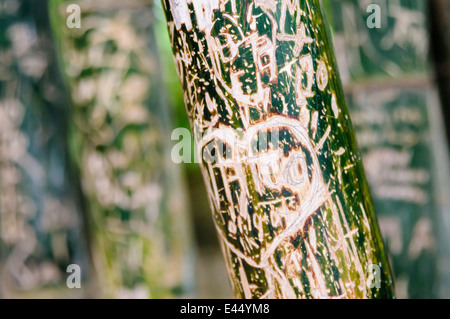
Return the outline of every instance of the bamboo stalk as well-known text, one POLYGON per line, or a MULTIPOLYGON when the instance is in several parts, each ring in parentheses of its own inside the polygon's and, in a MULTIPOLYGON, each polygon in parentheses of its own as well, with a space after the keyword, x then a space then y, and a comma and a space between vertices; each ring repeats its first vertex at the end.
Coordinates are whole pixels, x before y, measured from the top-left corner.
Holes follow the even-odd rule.
POLYGON ((450 137, 450 60, 450 2, 446 0, 430 0, 428 5, 430 12, 430 25, 432 41, 432 51, 434 60, 435 72, 440 90, 443 104, 443 114, 444 112, 448 140, 450 137))
POLYGON ((380 233, 375 218, 368 188, 336 68, 329 38, 319 1, 255 1, 215 0, 211 1, 163 0, 177 68, 185 96, 187 111, 192 126, 217 231, 223 250, 234 295, 244 298, 393 298, 393 284, 380 233), (374 271, 380 280, 375 286, 371 276, 374 271))
MULTIPOLYGON (((433 0, 428 1, 430 13, 431 49, 434 62, 434 69, 440 91, 442 110, 447 136, 447 140, 443 142, 448 144, 450 137, 450 2, 445 0, 433 0)), ((450 298, 450 246, 445 244, 450 241, 450 219, 447 214, 442 214, 439 227, 440 261, 439 269, 440 271, 440 298, 450 298)), ((448 205, 449 192, 441 191, 440 202, 448 205)), ((438 188, 443 190, 450 189, 448 179, 444 176, 445 180, 444 185, 438 188)), ((447 164, 450 161, 446 160, 447 164)))
POLYGON ((178 167, 170 160, 170 120, 161 79, 161 73, 153 28, 153 19, 151 1, 132 2, 130 7, 119 1, 76 2, 81 7, 81 29, 64 28, 66 7, 74 1, 53 1, 53 11, 56 15, 54 26, 61 49, 61 56, 74 104, 71 136, 72 152, 79 167, 92 223, 94 260, 102 296, 116 298, 166 298, 192 295, 194 276, 192 244, 188 214, 188 202, 185 196, 182 177, 178 167))
POLYGON ((369 182, 372 192, 375 208, 393 267, 398 298, 439 298, 439 286, 443 282, 441 266, 446 265, 442 262, 448 258, 440 248, 439 240, 449 206, 448 157, 440 105, 428 60, 429 37, 427 3, 421 0, 403 2, 395 0, 370 2, 380 7, 380 28, 369 28, 367 21, 374 17, 374 13, 367 10, 368 3, 364 1, 330 1, 330 14, 333 18, 336 50, 344 80, 344 87, 369 182), (372 85, 380 82, 384 85, 372 85))
POLYGON ((67 127, 69 100, 61 81, 51 37, 46 3, 29 0, 2 1, 0 12, 1 27, 0 32, 0 294, 2 298, 72 298, 89 296, 89 277, 90 273, 78 184, 71 163, 68 159, 67 136, 67 127), (80 283, 80 289, 69 289, 66 281, 72 272, 67 272, 68 266, 73 264, 79 266, 78 279, 68 280, 72 284, 80 283))

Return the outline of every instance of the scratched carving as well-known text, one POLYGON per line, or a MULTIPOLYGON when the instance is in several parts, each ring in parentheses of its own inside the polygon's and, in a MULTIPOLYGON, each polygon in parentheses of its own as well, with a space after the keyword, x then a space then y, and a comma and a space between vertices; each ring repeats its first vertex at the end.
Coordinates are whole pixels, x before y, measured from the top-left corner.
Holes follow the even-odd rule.
POLYGON ((48 296, 66 297, 80 295, 75 292, 61 291, 66 285, 66 269, 69 264, 76 263, 88 272, 85 261, 84 242, 82 238, 81 213, 75 202, 76 190, 71 183, 68 164, 65 160, 66 144, 63 138, 65 131, 65 97, 53 67, 55 60, 49 45, 48 30, 44 26, 36 24, 36 15, 31 13, 33 7, 30 2, 20 1, 3 1, 0 16, 2 23, 0 30, 0 295, 5 298, 25 297, 30 293, 40 292, 48 296))
POLYGON ((427 31, 427 20, 426 16, 427 2, 418 0, 412 0, 407 3, 400 0, 367 0, 355 1, 330 1, 330 19, 333 23, 336 52, 346 52, 337 56, 344 85, 355 79, 366 79, 367 74, 394 77, 400 77, 407 73, 428 72, 428 65, 427 52, 429 47, 427 31), (378 4, 382 9, 381 21, 382 27, 373 29, 367 28, 366 19, 369 14, 367 8, 369 4, 378 4))
POLYGON ((187 109, 195 136, 217 230, 227 263, 235 296, 250 298, 367 298, 380 296, 390 289, 366 289, 366 267, 371 263, 383 266, 383 280, 389 282, 389 270, 381 248, 379 232, 375 223, 360 162, 337 77, 317 1, 263 0, 239 2, 234 0, 214 1, 164 0, 177 70, 184 90, 187 109))
POLYGON ((372 193, 375 208, 395 275, 397 297, 401 299, 412 298, 436 298, 439 293, 435 286, 444 282, 442 275, 436 271, 439 253, 438 244, 440 218, 446 204, 438 198, 438 192, 445 192, 445 187, 438 181, 448 175, 446 166, 441 164, 447 161, 444 143, 439 142, 442 138, 440 107, 429 76, 430 72, 428 64, 427 3, 419 0, 405 2, 397 0, 387 1, 381 0, 369 1, 382 7, 382 28, 365 28, 368 0, 330 1, 330 15, 333 25, 340 70, 347 74, 344 86, 355 129, 372 193))
MULTIPOLYGON (((184 295, 191 291, 190 241, 183 185, 177 169, 166 157, 170 129, 165 111, 166 107, 160 85, 159 62, 154 43, 152 7, 146 2, 136 3, 137 8, 130 8, 123 4, 120 9, 98 6, 82 12, 83 25, 81 29, 65 29, 60 39, 63 57, 74 103, 73 119, 74 129, 71 137, 77 145, 75 156, 80 169, 83 189, 86 196, 92 222, 94 260, 103 296, 118 298, 164 298, 184 295)), ((65 13, 65 5, 58 8, 65 13)), ((121 3, 113 2, 117 7, 121 3)))

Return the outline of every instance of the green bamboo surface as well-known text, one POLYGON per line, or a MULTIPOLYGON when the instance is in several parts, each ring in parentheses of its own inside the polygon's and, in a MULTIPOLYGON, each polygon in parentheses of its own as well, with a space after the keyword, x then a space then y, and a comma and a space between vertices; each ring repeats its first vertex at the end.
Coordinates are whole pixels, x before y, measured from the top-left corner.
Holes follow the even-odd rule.
POLYGON ((193 131, 209 197, 214 220, 225 258, 234 295, 241 298, 392 298, 394 294, 389 266, 376 220, 365 176, 336 67, 329 37, 319 1, 218 1, 164 0, 164 4, 178 73, 184 92, 186 107, 193 131), (377 266, 380 284, 372 287, 370 272, 377 266))
MULTIPOLYGON (((430 19, 430 29, 432 46, 432 54, 434 62, 434 71, 439 87, 443 112, 447 135, 447 144, 450 136, 450 42, 450 2, 445 0, 429 0, 430 19)), ((440 237, 439 241, 441 258, 440 263, 440 269, 442 273, 441 279, 440 298, 450 298, 450 246, 445 244, 450 241, 450 213, 445 213, 441 221, 440 230, 440 237)), ((441 197, 445 199, 448 195, 444 193, 441 197)), ((450 187, 444 183, 443 188, 450 187)), ((449 208, 446 212, 450 212, 449 208)))
POLYGON ((71 130, 71 149, 81 172, 83 188, 89 206, 93 237, 94 258, 101 295, 114 298, 163 298, 192 296, 194 279, 193 254, 189 216, 189 202, 185 195, 183 179, 178 167, 170 160, 171 130, 169 109, 161 79, 161 72, 153 26, 154 19, 152 11, 151 1, 134 1, 127 3, 116 1, 75 1, 81 7, 81 29, 70 29, 65 27, 66 7, 74 1, 52 1, 53 25, 60 47, 60 51, 73 102, 71 130))
POLYGON ((66 142, 69 101, 56 66, 56 60, 49 27, 46 3, 23 0, 18 1, 2 0, 0 4, 0 226, 0 297, 5 298, 64 298, 85 297, 90 294, 87 281, 90 271, 87 255, 78 183, 68 156, 68 150, 66 142), (70 264, 77 264, 81 270, 81 289, 69 289, 65 283, 69 275, 66 271, 70 264))
POLYGON ((334 30, 334 40, 345 91, 373 198, 375 208, 393 267, 398 298, 436 298, 441 296, 448 266, 445 249, 446 243, 442 233, 448 225, 449 191, 448 148, 442 119, 440 102, 431 75, 429 56, 428 3, 422 0, 400 1, 362 1, 354 0, 332 1, 323 0, 327 3, 334 30), (374 12, 367 7, 374 4, 380 7, 380 28, 370 28, 367 21, 373 22, 374 12))
POLYGON ((435 74, 439 85, 443 106, 443 110, 447 131, 447 137, 450 138, 450 54, 450 2, 446 0, 429 0, 430 18, 430 28, 432 40, 432 57, 433 55, 435 74))

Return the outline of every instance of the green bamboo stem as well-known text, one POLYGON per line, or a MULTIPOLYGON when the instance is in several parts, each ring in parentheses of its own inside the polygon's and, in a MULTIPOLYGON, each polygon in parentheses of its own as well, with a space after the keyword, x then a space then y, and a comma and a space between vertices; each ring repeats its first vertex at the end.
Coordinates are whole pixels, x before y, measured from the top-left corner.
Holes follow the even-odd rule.
POLYGON ((430 22, 433 57, 436 77, 439 85, 443 107, 447 132, 447 139, 450 139, 450 75, 450 2, 446 0, 429 0, 428 4, 430 12, 430 22))
MULTIPOLYGON (((444 117, 445 127, 447 134, 447 140, 443 142, 448 144, 450 137, 450 3, 445 0, 433 0, 428 1, 430 13, 430 28, 431 34, 432 50, 434 61, 435 73, 440 91, 442 110, 444 117)), ((450 242, 450 214, 443 214, 444 218, 440 223, 439 233, 440 255, 440 268, 441 272, 440 285, 440 298, 450 298, 450 246, 445 244, 450 242)), ((448 206, 448 192, 443 191, 440 197, 442 202, 448 206)), ((448 178, 443 177, 445 180, 439 188, 444 190, 450 188, 448 178)))
POLYGON ((80 195, 72 165, 68 159, 67 136, 67 125, 69 101, 56 65, 56 57, 52 44, 46 3, 29 0, 2 1, 0 12, 0 201, 0 297, 5 298, 69 298, 89 296, 89 268, 81 208, 79 204, 80 195), (73 263, 80 267, 80 289, 69 289, 66 282, 70 274, 67 269, 73 263))
POLYGON ((118 298, 165 298, 187 296, 193 293, 193 260, 187 200, 185 196, 182 177, 178 168, 170 159, 170 123, 167 104, 161 84, 161 74, 153 30, 153 19, 151 1, 135 1, 130 4, 118 1, 76 1, 81 9, 81 29, 65 29, 66 7, 74 1, 53 1, 54 27, 61 49, 61 55, 74 103, 71 137, 72 153, 78 163, 92 223, 94 259, 102 297, 118 298))
POLYGON ((369 192, 344 98, 319 1, 218 1, 163 0, 177 68, 185 96, 187 111, 192 126, 216 227, 223 250, 234 295, 244 298, 393 298, 393 286, 388 263, 374 214, 369 192), (373 286, 369 275, 378 265, 379 285, 373 286))
POLYGON ((439 286, 443 279, 439 267, 439 245, 440 229, 449 206, 448 196, 450 188, 445 180, 449 177, 447 147, 440 106, 428 61, 429 34, 426 2, 419 0, 405 2, 397 1, 373 1, 380 6, 380 28, 369 28, 367 22, 373 13, 367 10, 367 4, 364 0, 331 1, 330 10, 333 21, 336 49, 339 53, 340 69, 344 79, 344 87, 373 197, 375 208, 393 267, 398 298, 439 298, 439 286))

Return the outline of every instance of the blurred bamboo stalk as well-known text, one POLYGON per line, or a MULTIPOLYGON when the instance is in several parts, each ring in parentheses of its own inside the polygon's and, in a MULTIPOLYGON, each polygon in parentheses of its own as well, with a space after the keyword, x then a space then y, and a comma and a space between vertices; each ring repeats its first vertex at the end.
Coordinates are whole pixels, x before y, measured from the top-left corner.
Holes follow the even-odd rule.
POLYGON ((307 1, 163 0, 178 72, 184 91, 187 111, 194 134, 213 213, 213 218, 222 246, 234 295, 243 298, 389 298, 393 296, 393 284, 360 159, 340 84, 319 1, 307 1), (372 270, 380 280, 372 286, 372 270))
POLYGON ((432 42, 432 51, 434 59, 435 72, 440 89, 444 112, 448 138, 450 139, 450 1, 446 0, 429 0, 431 30, 432 42))
POLYGON ((93 237, 93 255, 101 296, 116 298, 163 298, 189 296, 193 294, 194 270, 188 200, 185 196, 183 180, 178 167, 170 160, 171 130, 169 106, 165 98, 153 27, 152 1, 135 1, 130 4, 118 1, 64 1, 54 0, 52 6, 54 31, 60 44, 60 52, 74 105, 72 112, 71 137, 72 154, 78 163, 90 213, 93 237), (67 13, 66 7, 73 2, 81 7, 81 28, 66 28, 67 13))
POLYGON ((69 100, 56 67, 56 59, 51 37, 46 3, 27 0, 1 0, 0 5, 0 213, 0 297, 5 298, 68 298, 89 296, 89 289, 86 280, 90 274, 80 202, 79 185, 68 157, 67 138, 67 127, 69 100), (70 264, 79 265, 81 289, 69 289, 65 282, 72 271, 66 272, 70 264))
POLYGON ((446 241, 442 236, 443 226, 448 225, 449 203, 449 163, 448 150, 441 113, 440 103, 429 65, 429 40, 427 3, 422 0, 413 0, 406 2, 395 0, 370 0, 325 1, 334 29, 334 41, 347 99, 374 201, 374 205, 393 266, 397 298, 435 298, 440 297, 446 265, 447 254, 443 251, 446 241), (379 28, 373 25, 378 16, 379 28))
MULTIPOLYGON (((450 1, 446 0, 428 0, 430 13, 431 35, 431 47, 434 59, 435 74, 439 86, 443 112, 447 131, 447 144, 450 139, 450 1)), ((441 202, 445 204, 446 210, 439 226, 440 270, 440 281, 439 298, 450 298, 450 245, 446 244, 450 242, 450 210, 448 196, 448 192, 441 192, 441 202)), ((443 176, 447 179, 441 183, 445 184, 440 189, 450 189, 448 176, 443 176)))

